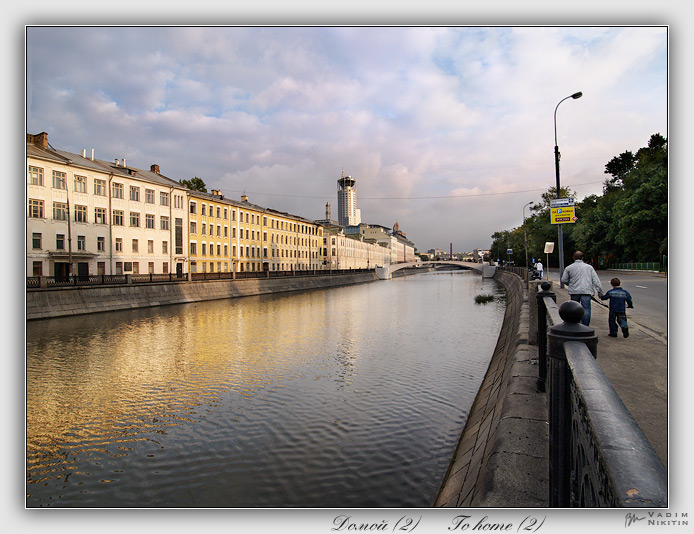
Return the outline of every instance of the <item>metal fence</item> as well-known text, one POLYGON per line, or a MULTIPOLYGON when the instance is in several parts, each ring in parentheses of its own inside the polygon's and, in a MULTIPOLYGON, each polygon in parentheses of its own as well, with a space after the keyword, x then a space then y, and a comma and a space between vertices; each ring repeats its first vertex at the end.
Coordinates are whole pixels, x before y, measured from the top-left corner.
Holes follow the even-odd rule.
MULTIPOLYGON (((65 288, 85 286, 142 284, 149 283, 168 283, 185 282, 189 281, 189 274, 170 273, 166 274, 153 274, 116 275, 75 275, 67 276, 27 277, 26 285, 27 289, 58 288, 65 288)), ((191 273, 190 281, 219 280, 232 280, 297 277, 330 275, 335 276, 364 273, 374 273, 375 269, 353 269, 349 270, 260 271, 191 273)))
POLYGON ((538 322, 538 390, 547 391, 549 407, 550 507, 667 507, 667 472, 653 448, 603 373, 597 361, 597 337, 594 329, 580 324, 584 310, 578 302, 568 301, 557 307, 555 294, 549 291, 549 283, 543 282, 537 294, 538 322))
POLYGON ((617 270, 631 270, 654 271, 661 271, 661 264, 657 262, 638 262, 636 263, 616 263, 608 265, 608 269, 617 270))

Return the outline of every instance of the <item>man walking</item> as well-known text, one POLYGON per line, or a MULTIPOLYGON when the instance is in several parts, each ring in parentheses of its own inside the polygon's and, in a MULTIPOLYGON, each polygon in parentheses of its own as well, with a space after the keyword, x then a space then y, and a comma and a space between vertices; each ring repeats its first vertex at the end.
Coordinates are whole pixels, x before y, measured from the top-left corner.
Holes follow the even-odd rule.
POLYGON ((584 315, 581 321, 584 326, 589 326, 591 317, 591 297, 596 291, 599 297, 603 297, 603 291, 601 283, 593 267, 583 261, 584 254, 580 251, 576 251, 573 256, 574 262, 565 269, 560 281, 568 286, 568 292, 571 299, 580 303, 584 309, 584 315))

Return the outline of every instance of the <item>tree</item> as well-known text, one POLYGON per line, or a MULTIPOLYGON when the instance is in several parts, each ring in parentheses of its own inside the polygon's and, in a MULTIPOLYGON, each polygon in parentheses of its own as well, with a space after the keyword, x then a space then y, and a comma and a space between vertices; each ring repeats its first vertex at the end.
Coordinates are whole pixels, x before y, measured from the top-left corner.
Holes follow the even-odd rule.
POLYGON ((206 185, 204 181, 197 177, 195 177, 189 180, 183 179, 179 180, 179 183, 185 187, 191 190, 203 192, 207 192, 206 185))

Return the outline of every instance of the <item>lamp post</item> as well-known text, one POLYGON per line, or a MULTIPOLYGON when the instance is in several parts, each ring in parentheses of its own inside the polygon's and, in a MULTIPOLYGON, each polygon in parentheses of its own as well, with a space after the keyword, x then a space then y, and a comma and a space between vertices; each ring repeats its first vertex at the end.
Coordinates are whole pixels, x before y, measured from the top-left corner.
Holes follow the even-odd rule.
POLYGON ((526 288, 529 281, 528 270, 529 266, 528 259, 527 234, 527 231, 525 223, 526 221, 525 212, 525 208, 533 203, 532 201, 523 206, 523 218, 524 240, 525 251, 526 269, 526 288))
MULTIPOLYGON (((556 114, 559 106, 562 102, 570 98, 577 99, 582 96, 582 92, 577 92, 559 101, 559 102, 555 108, 554 115, 554 123, 555 145, 554 149, 555 161, 556 185, 556 197, 557 199, 561 198, 560 175, 560 155, 557 140, 556 114)), ((563 289, 564 285, 560 278, 563 276, 564 268, 563 234, 562 228, 562 224, 558 224, 559 267, 560 285, 563 289)))

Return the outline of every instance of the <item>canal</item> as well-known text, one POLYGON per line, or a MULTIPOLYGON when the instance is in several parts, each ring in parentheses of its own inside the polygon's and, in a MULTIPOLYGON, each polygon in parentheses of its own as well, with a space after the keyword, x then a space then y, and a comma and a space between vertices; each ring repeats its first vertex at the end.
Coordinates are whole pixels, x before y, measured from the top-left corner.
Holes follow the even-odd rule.
POLYGON ((434 500, 497 341, 505 310, 504 291, 496 282, 469 271, 423 274, 335 289, 252 297, 30 322, 26 326, 27 507, 312 507, 429 507, 434 500), (475 304, 475 295, 492 293, 500 297, 487 305, 475 304))

